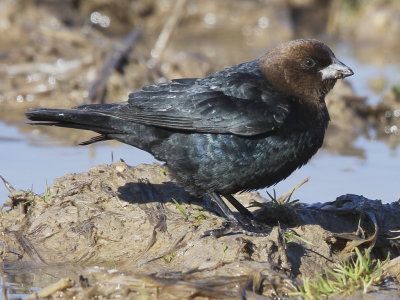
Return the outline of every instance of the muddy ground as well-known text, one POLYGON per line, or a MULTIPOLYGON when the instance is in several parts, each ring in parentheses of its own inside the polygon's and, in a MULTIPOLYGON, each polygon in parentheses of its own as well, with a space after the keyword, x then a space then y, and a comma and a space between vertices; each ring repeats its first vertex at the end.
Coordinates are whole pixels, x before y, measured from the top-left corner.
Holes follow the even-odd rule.
MULTIPOLYGON (((44 195, 36 195, 28 191, 12 191, 6 206, 0 212, 0 255, 11 282, 22 282, 34 287, 47 287, 62 279, 58 286, 47 293, 54 299, 120 298, 125 299, 214 299, 260 299, 286 297, 295 291, 303 276, 311 277, 351 257, 351 248, 372 249, 375 259, 385 259, 390 253, 392 261, 385 274, 385 284, 374 288, 382 298, 387 289, 390 297, 400 297, 398 286, 399 272, 397 260, 400 240, 392 239, 400 228, 399 203, 385 204, 354 195, 344 195, 334 202, 311 206, 299 205, 282 209, 255 194, 239 195, 245 205, 255 200, 267 205, 257 214, 272 224, 268 237, 253 237, 238 233, 218 238, 200 236, 207 230, 218 228, 223 222, 209 200, 192 197, 171 181, 166 170, 158 165, 131 167, 122 162, 109 165, 95 166, 86 173, 66 175, 55 182, 44 195), (288 239, 287 232, 297 234, 301 239, 288 239)), ((25 124, 23 114, 29 107, 69 107, 85 103, 112 102, 125 100, 128 93, 146 84, 182 77, 203 76, 227 66, 256 57, 278 42, 299 37, 320 37, 333 45, 345 42, 354 46, 360 58, 370 62, 388 61, 397 59, 400 46, 398 39, 400 11, 396 1, 267 1, 190 1, 121 1, 112 5, 100 0, 86 1, 10 1, 0 2, 0 120, 15 125, 22 131, 46 136, 63 144, 74 144, 91 137, 91 133, 32 127, 25 124)), ((363 150, 353 145, 359 135, 382 140, 395 148, 400 142, 399 126, 400 94, 398 87, 390 88, 378 104, 367 103, 366 94, 356 96, 349 82, 340 82, 326 99, 332 120, 324 147, 330 151, 344 155, 363 156, 363 150)), ((377 90, 385 88, 385 78, 378 75, 373 83, 377 90)))
MULTIPOLYGON (((247 299, 265 299, 255 294, 270 297, 286 297, 295 291, 301 276, 313 277, 336 264, 349 258, 355 245, 362 249, 372 248, 376 258, 385 259, 388 253, 394 258, 400 254, 400 240, 387 238, 396 237, 395 231, 400 229, 400 203, 385 204, 354 195, 344 195, 334 202, 309 206, 299 204, 285 208, 276 206, 254 193, 242 194, 238 196, 246 206, 254 201, 266 203, 265 207, 255 212, 262 220, 269 220, 271 224, 270 234, 265 237, 248 236, 238 232, 222 237, 201 237, 205 231, 219 228, 224 220, 218 216, 218 211, 207 198, 195 198, 171 181, 165 168, 157 164, 129 167, 123 161, 109 165, 102 165, 91 168, 87 173, 69 174, 57 180, 43 196, 21 191, 12 191, 8 205, 12 208, 0 210, 1 256, 6 264, 32 271, 36 276, 32 277, 32 285, 41 287, 56 282, 55 278, 71 278, 75 284, 51 295, 55 299, 84 299, 97 296, 112 298, 136 299, 145 292, 151 299, 188 299, 192 297, 227 299, 241 295, 247 299), (284 235, 288 232, 295 234, 300 238, 289 238, 284 235)), ((396 265, 387 277, 394 280, 400 271, 396 265)))

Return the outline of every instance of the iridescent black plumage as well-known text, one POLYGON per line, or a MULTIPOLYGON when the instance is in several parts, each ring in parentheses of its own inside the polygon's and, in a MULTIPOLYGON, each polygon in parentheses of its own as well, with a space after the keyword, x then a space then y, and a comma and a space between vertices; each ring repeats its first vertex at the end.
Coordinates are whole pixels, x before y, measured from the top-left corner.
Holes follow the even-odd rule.
MULTIPOLYGON (((258 59, 231 67, 201 79, 191 78, 174 80, 169 83, 149 85, 129 95, 129 102, 98 105, 83 105, 70 110, 42 109, 32 109, 26 114, 30 120, 42 122, 37 124, 77 128, 98 132, 101 136, 87 142, 96 142, 103 139, 115 139, 142 149, 153 154, 156 158, 166 163, 177 182, 194 194, 211 194, 214 198, 223 195, 250 219, 250 214, 228 195, 241 191, 257 189, 269 186, 278 182, 306 163, 322 145, 329 116, 324 100, 325 95, 334 85, 337 79, 352 75, 352 71, 337 60, 331 50, 324 44, 315 40, 295 40, 278 46, 258 59)), ((239 222, 225 206, 218 198, 216 201, 228 219, 239 222)))

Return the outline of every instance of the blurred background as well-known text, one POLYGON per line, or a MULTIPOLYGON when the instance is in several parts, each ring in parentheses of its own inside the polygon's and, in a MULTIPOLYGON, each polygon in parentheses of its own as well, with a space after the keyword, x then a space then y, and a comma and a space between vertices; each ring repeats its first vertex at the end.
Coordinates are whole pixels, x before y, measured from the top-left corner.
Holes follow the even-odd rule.
MULTIPOLYGON (((332 201, 338 196, 348 193, 361 194, 369 198, 391 202, 399 199, 400 191, 399 177, 400 103, 400 8, 396 0, 363 1, 359 0, 123 0, 116 1, 96 0, 0 0, 0 174, 17 189, 31 189, 37 193, 43 193, 53 180, 66 174, 86 171, 93 165, 104 164, 123 159, 130 165, 154 162, 152 156, 132 147, 113 142, 109 142, 85 146, 75 146, 80 142, 92 137, 93 133, 56 128, 34 127, 27 124, 24 113, 30 107, 66 108, 87 103, 107 103, 125 101, 129 92, 151 83, 184 77, 201 77, 229 66, 256 58, 272 47, 284 41, 303 37, 320 39, 329 45, 340 60, 353 69, 356 75, 338 83, 326 100, 330 111, 331 121, 324 147, 308 164, 274 187, 281 195, 307 176, 311 181, 299 189, 294 196, 304 202, 332 201)), ((0 205, 6 201, 8 190, 0 183, 0 205)))

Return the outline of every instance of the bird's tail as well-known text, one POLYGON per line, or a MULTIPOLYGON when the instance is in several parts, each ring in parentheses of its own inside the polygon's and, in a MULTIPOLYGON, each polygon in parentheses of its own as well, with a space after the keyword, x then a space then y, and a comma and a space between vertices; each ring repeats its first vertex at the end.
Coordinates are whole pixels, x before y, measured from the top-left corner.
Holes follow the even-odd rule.
POLYGON ((30 124, 35 125, 41 125, 63 127, 80 129, 93 131, 101 134, 79 144, 84 145, 110 139, 114 139, 152 153, 151 148, 160 141, 159 137, 162 133, 164 137, 168 136, 169 132, 156 127, 138 123, 131 121, 126 115, 124 108, 129 103, 123 102, 124 103, 102 104, 95 104, 78 106, 72 109, 54 109, 38 108, 30 109, 26 114, 27 118, 32 121, 30 124))
POLYGON ((121 132, 113 121, 114 116, 104 113, 95 111, 78 109, 47 109, 35 108, 30 110, 25 114, 29 120, 34 121, 28 124, 37 125, 41 125, 63 127, 80 129, 93 131, 102 134, 99 136, 81 144, 87 144, 106 139, 108 134, 120 134, 121 132))
POLYGON ((101 133, 120 133, 122 132, 110 125, 110 120, 113 116, 99 112, 86 110, 68 109, 44 109, 36 108, 34 109, 30 109, 26 114, 27 118, 32 121, 31 125, 42 125, 64 127, 95 131, 101 133))

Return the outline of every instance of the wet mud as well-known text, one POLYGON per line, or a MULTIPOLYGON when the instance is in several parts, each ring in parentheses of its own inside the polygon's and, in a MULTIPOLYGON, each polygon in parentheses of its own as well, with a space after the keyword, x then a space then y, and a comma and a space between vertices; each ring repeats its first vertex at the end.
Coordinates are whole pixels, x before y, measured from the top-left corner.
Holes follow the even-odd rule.
MULTIPOLYGON (((152 299, 188 299, 196 296, 223 299, 229 299, 241 294, 253 297, 258 294, 268 297, 286 297, 295 291, 302 275, 313 278, 335 264, 350 258, 354 247, 372 250, 376 258, 398 257, 400 249, 399 240, 393 239, 400 228, 400 203, 383 204, 377 200, 371 200, 355 195, 343 195, 333 202, 309 205, 297 204, 281 207, 260 197, 257 193, 246 193, 238 196, 246 206, 255 201, 264 205, 254 212, 258 217, 269 221, 271 227, 270 234, 265 237, 248 236, 239 232, 218 238, 201 236, 205 231, 221 227, 223 220, 208 198, 195 198, 171 181, 165 168, 157 164, 129 167, 123 161, 112 164, 96 166, 85 173, 67 175, 57 180, 42 196, 22 191, 13 190, 6 207, 0 212, 1 254, 4 264, 30 271, 37 274, 31 282, 34 286, 42 287, 55 282, 54 278, 60 278, 60 266, 64 278, 70 278, 74 283, 51 295, 56 299, 97 297, 134 299, 145 292, 152 299)), ((399 270, 393 262, 388 274, 395 279, 399 270)))

